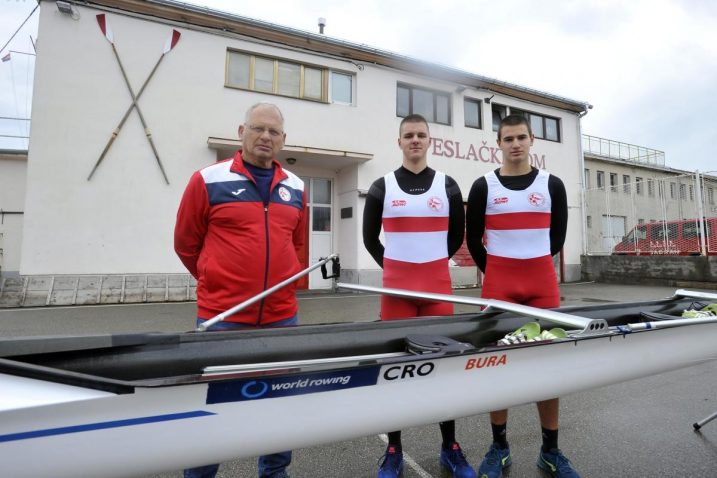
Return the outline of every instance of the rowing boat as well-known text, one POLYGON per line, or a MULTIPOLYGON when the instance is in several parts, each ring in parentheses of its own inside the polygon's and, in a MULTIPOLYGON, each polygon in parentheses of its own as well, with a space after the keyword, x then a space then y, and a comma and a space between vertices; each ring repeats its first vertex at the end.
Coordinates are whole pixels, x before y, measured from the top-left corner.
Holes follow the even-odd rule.
MULTIPOLYGON (((477 414, 572 393, 689 366, 716 359, 717 318, 680 319, 681 311, 717 300, 717 295, 680 290, 671 299, 543 310, 498 301, 436 294, 418 294, 423 298, 471 304, 484 308, 476 313, 385 322, 341 323, 246 331, 36 337, 0 339, 0 461, 4 477, 139 476, 332 442, 477 414), (544 328, 559 326, 568 330, 566 338, 498 345, 502 337, 534 319, 544 328)), ((414 292, 339 283, 345 289, 413 297, 414 292)))

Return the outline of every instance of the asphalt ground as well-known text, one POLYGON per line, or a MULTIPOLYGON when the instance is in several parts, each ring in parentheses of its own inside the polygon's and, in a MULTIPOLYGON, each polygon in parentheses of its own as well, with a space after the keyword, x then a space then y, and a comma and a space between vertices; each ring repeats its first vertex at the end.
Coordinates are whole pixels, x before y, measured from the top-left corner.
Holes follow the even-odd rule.
MULTIPOLYGON (((717 411, 717 361, 681 370, 561 397, 560 446, 583 477, 717 477, 717 419, 697 433, 691 425, 717 411)), ((0 309, 0 332, 3 336, 112 333, 154 331, 178 332, 193 329, 196 304, 190 303, 160 304, 67 307, 24 309, 0 309)), ((373 435, 348 441, 295 450, 290 475, 295 478, 333 477, 360 478, 376 476, 377 464, 385 449, 385 436, 373 435)), ((376 295, 319 293, 300 296, 300 321, 305 324, 312 323, 377 320, 380 301, 376 295)), ((503 473, 506 478, 546 477, 535 465, 541 440, 536 408, 531 404, 510 409, 508 439, 511 445, 513 465, 503 473)), ((452 476, 440 468, 438 461, 440 433, 436 424, 403 430, 403 446, 406 463, 403 478, 446 478, 452 476)), ((654 299, 671 296, 676 289, 665 287, 580 283, 561 285, 562 304, 592 304, 654 299)), ((457 420, 457 437, 470 463, 477 467, 491 442, 487 413, 457 420)), ((221 464, 218 478, 257 476, 255 458, 221 464)), ((143 478, 180 478, 181 470, 143 478)), ((479 288, 454 291, 459 295, 479 296, 479 288)), ((456 304, 456 312, 471 312, 473 307, 456 304)), ((558 379, 546 375, 545 380, 558 379)), ((506 377, 508 381, 521 377, 506 377)))

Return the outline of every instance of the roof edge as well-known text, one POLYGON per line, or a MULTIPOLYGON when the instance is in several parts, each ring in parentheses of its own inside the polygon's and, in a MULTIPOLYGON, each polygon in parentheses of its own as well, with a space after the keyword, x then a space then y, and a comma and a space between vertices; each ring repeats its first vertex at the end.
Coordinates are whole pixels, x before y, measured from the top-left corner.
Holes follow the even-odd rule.
POLYGON ((358 62, 366 62, 424 75, 431 75, 443 80, 452 81, 465 86, 482 89, 517 98, 578 113, 586 112, 593 107, 588 102, 575 100, 550 93, 471 73, 440 64, 428 62, 361 44, 354 43, 280 25, 174 0, 79 0, 76 4, 88 6, 96 5, 155 17, 196 26, 224 31, 316 52, 327 53, 358 62))

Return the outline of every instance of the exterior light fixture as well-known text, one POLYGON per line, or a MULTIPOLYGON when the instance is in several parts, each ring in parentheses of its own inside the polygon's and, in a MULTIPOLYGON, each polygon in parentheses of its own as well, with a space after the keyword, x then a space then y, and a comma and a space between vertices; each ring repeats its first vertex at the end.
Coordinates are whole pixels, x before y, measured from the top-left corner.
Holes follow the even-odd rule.
POLYGON ((69 2, 65 1, 57 1, 56 4, 57 7, 60 12, 65 14, 72 15, 73 13, 72 9, 72 5, 69 2))
POLYGON ((57 0, 56 3, 57 9, 62 13, 70 16, 75 20, 79 20, 80 16, 79 12, 75 6, 70 1, 57 0))

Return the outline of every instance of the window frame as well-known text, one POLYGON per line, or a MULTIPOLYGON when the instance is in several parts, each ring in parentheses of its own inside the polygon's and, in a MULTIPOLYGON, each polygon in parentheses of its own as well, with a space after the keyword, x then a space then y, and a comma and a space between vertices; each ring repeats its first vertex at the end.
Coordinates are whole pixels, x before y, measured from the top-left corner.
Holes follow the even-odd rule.
MULTIPOLYGON (((225 77, 224 86, 228 88, 303 100, 324 103, 330 103, 329 92, 330 73, 335 71, 327 67, 299 61, 293 59, 261 54, 239 49, 227 48, 225 60, 225 77), (280 93, 280 83, 279 72, 281 63, 299 66, 299 92, 298 96, 290 94, 280 93), (233 54, 249 56, 248 86, 244 86, 230 83, 229 75, 231 59, 233 54), (258 59, 272 62, 272 86, 271 91, 256 88, 256 64, 258 59), (320 83, 321 97, 306 96, 306 68, 321 71, 320 83)), ((336 70, 337 73, 350 74, 336 70)), ((353 74, 352 76, 352 84, 353 89, 353 74)))
POLYGON ((417 90, 426 93, 430 93, 432 96, 432 100, 433 118, 426 118, 427 122, 437 124, 448 126, 452 126, 452 97, 451 93, 402 82, 397 82, 396 87, 396 116, 402 118, 412 114, 414 114, 413 97, 413 91, 417 90), (408 90, 408 112, 406 116, 399 115, 399 99, 398 90, 402 88, 408 90), (446 98, 447 114, 447 123, 437 121, 438 106, 437 99, 438 96, 446 98))
POLYGON ((483 128, 482 107, 483 101, 479 99, 468 97, 464 97, 464 126, 468 128, 482 130, 483 128), (467 124, 466 105, 468 103, 476 104, 478 116, 478 126, 469 125, 467 124))
POLYGON ((328 74, 329 78, 329 92, 328 96, 329 102, 333 104, 348 105, 355 105, 355 83, 354 81, 355 75, 345 71, 339 70, 330 69, 328 74), (350 102, 347 103, 342 101, 335 101, 333 96, 334 90, 334 75, 338 75, 348 77, 350 80, 350 102))
POLYGON ((550 116, 518 108, 510 107, 510 114, 515 114, 525 116, 531 124, 534 118, 539 118, 542 126, 542 135, 536 134, 531 125, 531 129, 536 138, 553 142, 561 143, 561 135, 560 131, 561 127, 561 122, 560 118, 550 116), (554 120, 556 123, 556 139, 548 138, 547 135, 547 123, 546 119, 554 120))
POLYGON ((623 174, 623 191, 626 195, 631 193, 630 175, 623 174))
POLYGON ((618 173, 615 173, 611 172, 610 174, 609 172, 609 177, 610 187, 612 192, 617 192, 618 188, 618 173))

